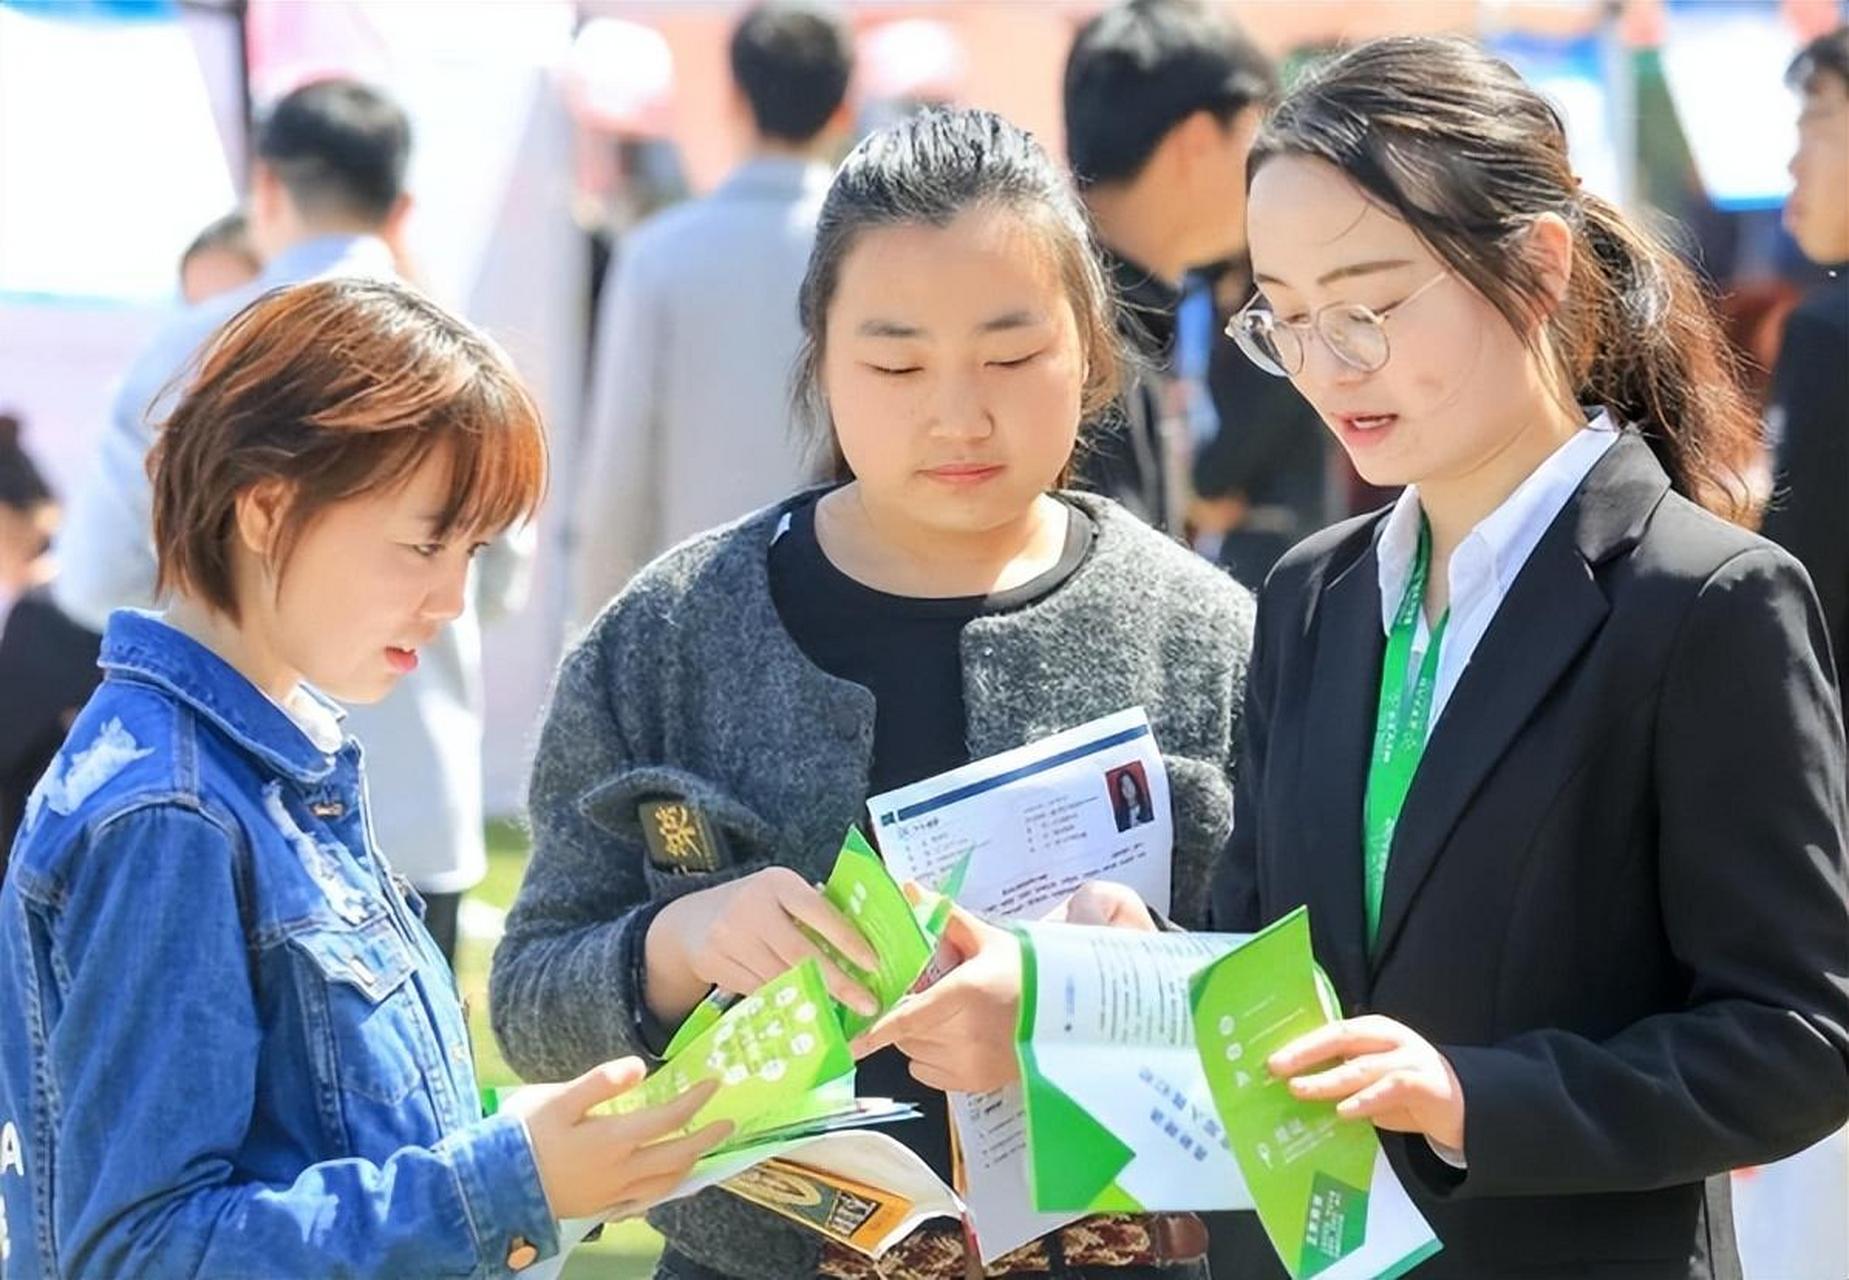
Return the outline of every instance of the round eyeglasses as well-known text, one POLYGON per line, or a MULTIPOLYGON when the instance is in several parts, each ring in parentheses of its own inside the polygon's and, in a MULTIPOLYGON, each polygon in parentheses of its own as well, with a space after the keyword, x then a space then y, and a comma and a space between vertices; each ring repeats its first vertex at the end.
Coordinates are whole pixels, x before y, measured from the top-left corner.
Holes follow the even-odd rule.
POLYGON ((1451 274, 1447 271, 1437 274, 1394 305, 1377 311, 1359 304, 1339 302, 1326 303, 1301 321, 1282 322, 1257 294, 1229 320, 1225 332, 1255 365, 1274 376, 1291 377, 1301 372, 1305 362, 1309 335, 1313 329, 1336 359, 1360 373, 1375 373, 1385 366, 1391 355, 1385 321, 1451 274))

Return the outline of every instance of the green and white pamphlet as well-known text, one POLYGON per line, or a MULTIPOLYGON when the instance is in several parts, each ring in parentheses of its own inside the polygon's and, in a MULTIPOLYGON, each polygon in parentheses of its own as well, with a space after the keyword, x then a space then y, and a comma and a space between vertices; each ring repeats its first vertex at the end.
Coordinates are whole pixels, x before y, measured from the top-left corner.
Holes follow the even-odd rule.
POLYGON ((1372 1124, 1339 1120, 1333 1102, 1300 1100, 1263 1066, 1273 1052, 1338 1016, 1332 993, 1313 960, 1307 909, 1299 908, 1202 970, 1191 983, 1198 1049, 1233 1153, 1243 1171, 1267 1234, 1294 1280, 1386 1280, 1403 1275, 1439 1251, 1441 1245, 1409 1198, 1383 1153, 1372 1124))
POLYGON ((1236 935, 1137 932, 1112 928, 1023 922, 1013 929, 1021 941, 1023 991, 1017 1039, 1029 1136, 1029 1177, 1036 1210, 1090 1213, 1252 1208, 1238 1165, 1229 1150, 1196 1045, 1188 989, 1193 974, 1243 941, 1236 935))
POLYGON ((1300 1101, 1263 1066, 1270 1053, 1337 1016, 1334 995, 1313 961, 1306 910, 1300 909, 1256 935, 1186 935, 1040 923, 1014 926, 1022 945, 1023 993, 1017 1040, 1028 1118, 1030 1187, 1037 1210, 1097 1212, 1255 1208, 1293 1280, 1385 1280, 1406 1274, 1441 1246, 1394 1173, 1370 1124, 1338 1120, 1333 1103, 1300 1101))

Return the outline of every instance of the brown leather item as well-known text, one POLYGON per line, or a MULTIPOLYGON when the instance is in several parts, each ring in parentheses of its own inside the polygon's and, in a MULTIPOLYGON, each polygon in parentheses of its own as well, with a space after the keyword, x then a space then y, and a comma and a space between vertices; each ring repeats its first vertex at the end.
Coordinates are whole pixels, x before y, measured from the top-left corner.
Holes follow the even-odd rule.
POLYGON ((835 1280, 995 1280, 1048 1275, 1058 1267, 1157 1267, 1195 1262, 1207 1254, 1208 1238, 1205 1224, 1194 1214, 1160 1214, 1152 1215, 1099 1215, 1084 1219, 1000 1257, 984 1269, 975 1264, 959 1225, 941 1222, 925 1225, 875 1261, 831 1241, 825 1245, 817 1275, 835 1280))

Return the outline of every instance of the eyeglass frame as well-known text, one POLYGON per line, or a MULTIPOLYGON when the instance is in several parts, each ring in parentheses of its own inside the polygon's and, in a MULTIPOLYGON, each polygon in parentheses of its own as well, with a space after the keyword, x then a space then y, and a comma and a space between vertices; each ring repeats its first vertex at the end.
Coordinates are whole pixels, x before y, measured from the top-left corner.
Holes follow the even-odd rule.
POLYGON ((1290 329, 1303 328, 1306 336, 1300 339, 1302 351, 1296 370, 1286 370, 1281 361, 1273 361, 1249 348, 1241 326, 1242 318, 1264 300, 1262 292, 1255 292, 1253 297, 1229 318, 1223 332, 1253 364, 1271 375, 1288 378, 1297 376, 1307 362, 1308 352, 1307 334, 1313 333, 1339 362, 1357 372, 1368 374, 1379 372, 1391 359, 1392 351, 1385 324, 1395 314, 1454 273, 1447 269, 1440 271, 1403 298, 1384 309, 1377 310, 1358 303, 1331 301, 1313 310, 1307 319, 1296 324, 1276 320, 1290 329), (1337 306, 1363 312, 1381 333, 1385 353, 1379 364, 1369 367, 1358 363, 1338 350, 1321 330, 1322 316, 1337 306))

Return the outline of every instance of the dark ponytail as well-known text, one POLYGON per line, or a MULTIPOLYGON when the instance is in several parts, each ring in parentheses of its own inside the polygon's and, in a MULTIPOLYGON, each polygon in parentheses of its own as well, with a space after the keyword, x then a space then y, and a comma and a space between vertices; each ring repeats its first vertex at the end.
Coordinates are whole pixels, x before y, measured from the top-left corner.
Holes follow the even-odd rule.
POLYGON ((1511 67, 1462 39, 1394 36, 1364 44, 1320 67, 1282 101, 1260 130, 1249 161, 1248 179, 1273 157, 1295 154, 1324 159, 1411 227, 1458 276, 1496 307, 1533 348, 1551 356, 1565 393, 1579 403, 1598 403, 1643 432, 1678 492, 1723 518, 1750 524, 1755 514, 1746 475, 1759 445, 1759 425, 1740 386, 1738 362, 1694 273, 1672 250, 1603 200, 1582 190, 1572 170, 1560 116, 1511 67), (1563 218, 1575 234, 1575 250, 1567 297, 1556 306, 1535 263, 1522 250, 1535 219, 1551 213, 1563 218))
POLYGON ((1583 194, 1576 226, 1589 285, 1582 296, 1590 313, 1581 327, 1557 332, 1557 346, 1580 351, 1569 365, 1582 400, 1606 405, 1620 420, 1644 425, 1649 442, 1679 491, 1716 515, 1744 524, 1756 523, 1757 511, 1746 476, 1759 444, 1759 425, 1742 390, 1738 355, 1730 345, 1693 270, 1655 235, 1629 222, 1619 210, 1598 197, 1583 194))
POLYGON ((54 501, 51 489, 30 457, 25 451, 21 441, 22 425, 15 415, 0 413, 0 505, 26 514, 54 501))

